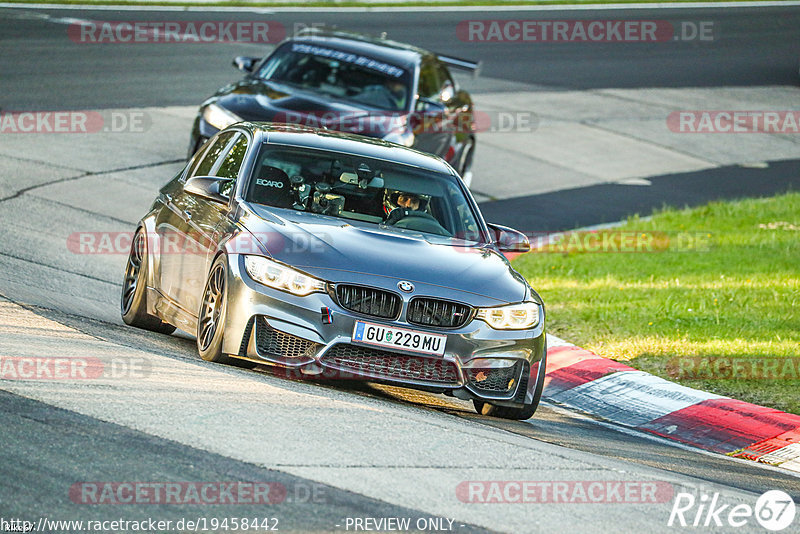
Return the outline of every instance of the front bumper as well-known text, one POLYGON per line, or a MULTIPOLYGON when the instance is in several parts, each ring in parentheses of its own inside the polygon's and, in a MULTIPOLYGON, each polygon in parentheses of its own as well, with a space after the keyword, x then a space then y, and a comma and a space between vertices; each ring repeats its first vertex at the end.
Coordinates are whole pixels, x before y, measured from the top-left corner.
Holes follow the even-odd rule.
POLYGON ((546 350, 543 309, 540 323, 533 329, 517 331, 496 331, 482 321, 473 318, 458 328, 426 327, 406 322, 406 312, 411 296, 403 296, 402 309, 398 320, 387 320, 355 313, 340 306, 335 297, 327 293, 315 293, 301 297, 266 287, 250 279, 245 270, 243 256, 229 255, 228 303, 223 352, 243 358, 280 367, 287 376, 374 381, 448 394, 464 399, 479 399, 500 405, 517 406, 532 402, 541 360, 546 350), (446 336, 444 356, 427 355, 353 342, 352 335, 357 320, 446 336))

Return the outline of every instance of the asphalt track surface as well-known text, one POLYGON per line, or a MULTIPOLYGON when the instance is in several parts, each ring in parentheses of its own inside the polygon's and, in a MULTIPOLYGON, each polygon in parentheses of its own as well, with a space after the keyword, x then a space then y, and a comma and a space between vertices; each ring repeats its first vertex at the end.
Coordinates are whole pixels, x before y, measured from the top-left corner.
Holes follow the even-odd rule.
POLYGON ((74 10, 37 10, 24 19, 7 10, 0 22, 0 73, 0 105, 6 109, 89 109, 149 106, 194 105, 224 84, 237 79, 236 72, 228 67, 234 55, 264 56, 265 46, 252 44, 196 45, 192 44, 104 45, 73 43, 65 38, 65 27, 44 23, 40 16, 87 18, 100 21, 147 20, 277 21, 290 30, 297 25, 325 24, 376 35, 386 31, 390 38, 415 44, 440 53, 484 60, 483 76, 546 88, 581 89, 612 87, 699 87, 798 84, 800 7, 756 8, 624 10, 610 12, 554 11, 482 13, 478 12, 428 12, 422 17, 415 13, 356 12, 330 13, 311 11, 267 13, 179 12, 95 11, 88 15, 74 10), (475 19, 593 20, 598 19, 666 20, 677 26, 682 22, 712 21, 717 35, 712 43, 699 41, 642 43, 467 43, 455 37, 458 22, 475 19))
MULTIPOLYGON (((672 445, 545 405, 530 422, 509 422, 476 416, 468 404, 430 395, 371 385, 329 385, 286 382, 262 370, 251 372, 199 362, 190 336, 157 336, 120 325, 115 299, 121 272, 119 259, 79 262, 57 250, 64 232, 111 224, 134 224, 125 203, 103 191, 92 191, 110 200, 77 202, 72 194, 47 198, 31 195, 52 182, 27 184, 28 174, 20 174, 20 186, 0 196, 4 245, 0 258, 0 303, 25 312, 34 330, 5 328, 0 346, 7 354, 24 344, 56 350, 69 344, 59 336, 61 327, 79 337, 77 350, 135 351, 151 355, 159 369, 197 372, 199 378, 221 375, 225 385, 283 393, 290 409, 273 400, 276 424, 260 423, 228 401, 206 392, 187 393, 184 421, 172 420, 156 409, 159 398, 135 397, 136 406, 120 407, 129 397, 109 386, 75 392, 67 388, 5 385, 0 396, 3 458, 0 462, 0 505, 3 517, 77 518, 231 516, 265 512, 247 507, 150 506, 88 507, 69 501, 66 490, 76 481, 239 480, 280 482, 298 495, 316 487, 325 497, 314 503, 298 497, 266 512, 280 517, 283 531, 342 531, 345 517, 456 517, 457 530, 544 531, 608 531, 666 532, 669 504, 649 508, 614 505, 526 505, 500 510, 452 502, 453 485, 434 486, 430 479, 464 476, 465 467, 472 467, 478 480, 601 479, 664 480, 687 490, 717 491, 746 503, 768 489, 782 489, 800 501, 800 479, 789 474, 672 445), (491 451, 480 443, 515 446, 520 459, 473 456, 491 451), (406 448, 395 453, 370 449, 364 440, 378 436, 406 448), (343 449, 350 448, 367 452, 345 463, 343 449), (310 441, 313 435, 340 436, 344 441, 310 441), (371 410, 392 423, 384 426, 364 414, 371 410), (282 432, 295 419, 297 440, 282 432), (253 447, 258 439, 269 446, 253 447)), ((614 16, 724 21, 727 29, 717 47, 699 48, 692 45, 615 47, 611 45, 562 47, 541 45, 530 51, 516 45, 474 45, 437 37, 437 29, 472 16, 449 13, 391 15, 391 37, 467 58, 479 51, 496 92, 503 81, 551 88, 796 84, 798 9, 767 8, 716 11, 620 12, 614 16)), ((7 110, 85 109, 194 104, 236 74, 227 68, 232 54, 253 54, 254 47, 236 45, 123 47, 65 44, 63 27, 44 20, 40 11, 0 10, 0 106, 7 110)), ((559 205, 572 210, 550 229, 613 221, 631 210, 668 202, 682 177, 652 177, 654 187, 620 195, 613 185, 497 201, 483 207, 507 213, 518 203, 539 202, 557 213, 559 205), (597 195, 626 199, 627 205, 601 210, 575 210, 576 202, 596 206, 597 195)), ((386 28, 387 14, 303 14, 301 22, 323 21, 375 33, 386 28)), ((112 20, 182 19, 184 13, 46 11, 52 15, 112 20)), ((729 168, 718 176, 704 170, 694 192, 680 202, 719 194, 718 183, 736 172, 729 168)), ((141 175, 153 191, 177 165, 166 158, 141 175)), ((80 173, 71 162, 61 166, 36 163, 42 174, 54 173, 54 183, 80 173)), ((759 169, 742 169, 729 194, 736 196, 749 193, 742 187, 759 169)), ((37 153, 16 153, 18 165, 4 171, 26 173, 37 153)), ((798 176, 796 162, 778 162, 768 168, 781 176, 798 176)), ((581 18, 583 13, 536 12, 535 18, 581 18)), ((751 194, 767 194, 792 187, 789 180, 751 194)), ((267 16, 289 25, 298 16, 281 13, 267 16)), ((214 12, 203 16, 213 20, 248 16, 214 12)), ((736 531, 760 531, 752 525, 736 531)))
MULTIPOLYGON (((375 34, 386 32, 391 38, 459 57, 479 59, 484 63, 480 79, 464 78, 463 85, 474 93, 512 91, 562 91, 610 88, 678 88, 797 85, 800 55, 800 7, 776 7, 600 11, 516 11, 497 14, 477 12, 427 12, 424 17, 409 12, 327 12, 311 11, 262 13, 111 10, 4 10, 0 23, 0 109, 18 111, 196 105, 221 86, 240 77, 229 64, 234 55, 263 56, 272 46, 246 43, 192 44, 96 44, 75 42, 66 36, 73 18, 97 21, 275 21, 289 33, 299 27, 323 25, 375 34), (674 27, 678 38, 682 24, 711 23, 713 41, 694 40, 648 43, 569 43, 467 42, 456 36, 459 22, 484 19, 587 20, 625 19, 667 21, 674 27)), ((616 221, 634 214, 646 214, 665 205, 684 207, 719 199, 775 194, 800 187, 800 176, 784 163, 761 170, 748 168, 714 169, 658 178, 649 191, 609 184, 576 187, 532 197, 521 190, 510 200, 489 203, 479 196, 487 220, 534 232, 547 232, 616 221), (535 206, 535 210, 519 210, 519 206, 535 206)))
POLYGON ((642 187, 619 184, 601 184, 534 195, 527 195, 481 204, 482 213, 487 219, 516 228, 533 228, 540 232, 553 232, 617 222, 635 214, 647 214, 664 206, 681 207, 699 206, 712 201, 736 198, 770 196, 796 190, 800 187, 800 160, 785 160, 771 163, 763 168, 751 168, 740 166, 723 167, 702 171, 649 177, 650 186, 642 187))

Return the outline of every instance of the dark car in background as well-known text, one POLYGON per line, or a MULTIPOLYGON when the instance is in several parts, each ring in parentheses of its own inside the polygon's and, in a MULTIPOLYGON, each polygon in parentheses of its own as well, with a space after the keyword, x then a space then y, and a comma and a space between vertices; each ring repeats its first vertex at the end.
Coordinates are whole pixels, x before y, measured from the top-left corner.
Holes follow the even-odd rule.
POLYGON ((308 30, 284 41, 267 58, 237 57, 233 63, 247 74, 243 79, 220 89, 201 105, 193 127, 189 149, 190 155, 219 130, 242 120, 287 123, 345 131, 382 139, 441 156, 457 170, 467 185, 471 184, 471 169, 476 143, 472 100, 467 92, 459 89, 447 67, 461 68, 477 73, 480 64, 469 61, 440 55, 406 44, 340 31, 308 30))
POLYGON ((539 403, 545 376, 545 312, 542 300, 502 254, 529 250, 528 238, 514 230, 486 223, 468 189, 450 165, 438 157, 374 138, 292 125, 238 123, 213 136, 174 178, 166 184, 136 230, 122 288, 121 313, 127 324, 168 334, 177 327, 196 334, 198 352, 204 360, 244 365, 267 364, 298 376, 383 382, 472 400, 479 413, 514 419, 531 418, 539 403))

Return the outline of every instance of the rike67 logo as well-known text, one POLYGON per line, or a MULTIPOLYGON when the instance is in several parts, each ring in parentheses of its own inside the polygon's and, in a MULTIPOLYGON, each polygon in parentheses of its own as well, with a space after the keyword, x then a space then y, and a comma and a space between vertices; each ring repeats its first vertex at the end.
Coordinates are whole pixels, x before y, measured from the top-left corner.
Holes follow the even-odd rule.
POLYGON ((705 529, 712 527, 729 527, 738 528, 752 524, 753 518, 762 527, 770 531, 781 531, 791 526, 795 520, 796 506, 791 496, 781 490, 770 490, 759 496, 754 506, 744 503, 734 505, 725 502, 718 492, 711 495, 703 493, 698 497, 691 493, 677 493, 668 521, 668 526, 691 527, 705 529))

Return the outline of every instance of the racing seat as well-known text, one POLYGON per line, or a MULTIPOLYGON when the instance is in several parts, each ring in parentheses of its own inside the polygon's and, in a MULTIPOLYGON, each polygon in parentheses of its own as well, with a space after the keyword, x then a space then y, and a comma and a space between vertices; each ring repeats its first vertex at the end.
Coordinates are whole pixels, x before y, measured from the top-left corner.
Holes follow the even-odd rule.
POLYGON ((285 208, 292 208, 294 200, 293 195, 292 185, 287 173, 278 168, 269 166, 263 166, 251 182, 248 189, 247 199, 252 202, 274 207, 285 208))

